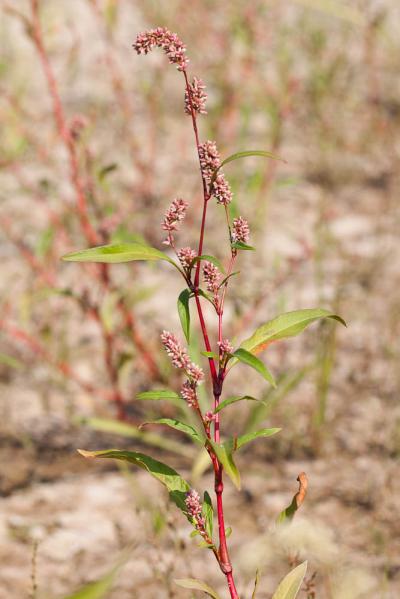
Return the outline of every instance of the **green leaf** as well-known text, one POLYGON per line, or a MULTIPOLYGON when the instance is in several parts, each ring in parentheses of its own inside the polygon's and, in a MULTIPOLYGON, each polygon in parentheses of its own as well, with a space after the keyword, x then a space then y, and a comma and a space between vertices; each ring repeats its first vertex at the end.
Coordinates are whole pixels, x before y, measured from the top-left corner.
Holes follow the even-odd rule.
POLYGON ((233 531, 232 526, 231 528, 230 526, 225 529, 225 534, 226 538, 229 538, 231 535, 233 531))
POLYGON ((289 312, 282 314, 261 326, 254 332, 252 336, 241 343, 240 347, 254 354, 259 353, 271 343, 278 340, 298 335, 309 325, 319 319, 326 318, 330 318, 336 320, 346 326, 345 321, 339 316, 328 310, 316 308, 317 309, 306 309, 289 312))
POLYGON ((231 244, 231 246, 233 249, 242 250, 248 250, 255 251, 255 248, 243 242, 239 241, 231 244))
POLYGON ((181 455, 184 454, 190 457, 194 456, 192 448, 172 439, 168 439, 153 432, 141 431, 137 428, 127 423, 115 420, 99 418, 90 418, 86 419, 81 419, 79 422, 90 427, 91 429, 106 433, 119 435, 125 437, 137 439, 147 445, 155 447, 181 455))
POLYGON ((201 256, 196 256, 193 261, 193 265, 198 262, 201 261, 205 261, 209 262, 213 264, 223 273, 225 272, 224 268, 221 262, 215 257, 211 255, 199 255, 201 256))
POLYGON ((251 353, 245 349, 241 347, 233 353, 234 357, 241 362, 248 365, 254 369, 260 374, 262 375, 264 379, 268 381, 273 387, 276 387, 276 383, 273 376, 262 362, 255 356, 251 353))
POLYGON ((179 267, 169 256, 153 247, 138 243, 120 243, 101 246, 90 248, 84 250, 68 253, 61 258, 66 261, 85 262, 116 263, 121 263, 142 260, 148 261, 163 260, 172 264, 180 271, 179 267))
POLYGON ((136 398, 142 400, 162 400, 181 401, 180 397, 177 393, 170 390, 152 390, 150 391, 142 392, 137 395, 136 398))
POLYGON ((191 295, 190 289, 184 289, 180 294, 178 298, 177 304, 178 312, 182 328, 186 339, 189 344, 190 342, 190 317, 189 302, 191 295))
MULTIPOLYGON (((236 396, 230 397, 225 400, 219 404, 217 408, 215 409, 214 414, 220 412, 228 406, 234 403, 245 400, 254 401, 262 401, 250 396, 246 395, 244 396, 236 396)), ((266 402, 262 402, 260 403, 264 403, 266 402)))
POLYGON ((231 443, 224 444, 219 444, 209 439, 207 441, 211 446, 215 453, 218 459, 223 466, 227 474, 231 479, 234 484, 239 491, 241 487, 240 473, 234 461, 233 456, 233 447, 231 443))
POLYGON ((167 418, 162 418, 153 421, 149 421, 142 424, 141 427, 150 424, 156 424, 165 425, 184 433, 189 436, 194 440, 199 443, 203 444, 205 439, 201 435, 193 426, 183 423, 179 420, 167 418))
POLYGON ((255 599, 257 590, 259 584, 260 578, 259 570, 257 568, 255 580, 253 593, 252 594, 252 598, 250 599, 255 599))
POLYGON ((235 449, 239 449, 246 444, 250 442, 259 437, 268 437, 273 435, 277 433, 282 430, 279 428, 265 428, 257 431, 240 436, 235 440, 235 449))
POLYGON ((217 353, 210 351, 201 351, 200 353, 207 358, 209 358, 218 359, 219 357, 217 353))
POLYGON ((109 450, 92 451, 78 450, 78 452, 86 458, 111 458, 129 462, 147 471, 167 488, 170 498, 184 514, 188 517, 185 501, 187 491, 191 490, 189 484, 173 469, 165 464, 154 459, 149 456, 138 452, 111 449, 109 450))
POLYGON ((307 560, 295 568, 288 574, 285 577, 281 582, 275 592, 272 599, 295 599, 299 591, 305 575, 307 568, 307 560))
POLYGON ((188 589, 197 590, 202 591, 214 599, 221 599, 217 592, 205 583, 197 579, 175 579, 174 582, 179 586, 188 589))
POLYGON ((214 515, 211 497, 206 490, 204 493, 203 505, 202 510, 202 514, 205 520, 206 531, 211 540, 212 539, 213 531, 213 515, 214 515))
POLYGON ((273 159, 281 161, 286 162, 286 161, 274 154, 270 152, 261 150, 252 150, 248 151, 243 151, 232 154, 222 161, 220 165, 214 172, 211 180, 210 185, 214 182, 218 172, 223 166, 233 161, 246 157, 255 156, 259 156, 273 159))

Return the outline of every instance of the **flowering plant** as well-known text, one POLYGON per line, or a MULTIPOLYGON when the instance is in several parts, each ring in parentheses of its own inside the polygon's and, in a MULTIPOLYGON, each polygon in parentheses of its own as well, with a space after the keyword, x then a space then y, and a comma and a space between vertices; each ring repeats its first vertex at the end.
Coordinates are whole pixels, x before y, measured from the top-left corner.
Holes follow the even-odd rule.
MULTIPOLYGON (((275 386, 274 377, 257 355, 274 341, 297 335, 313 322, 322 318, 333 318, 343 323, 341 318, 326 309, 305 309, 282 314, 261 326, 237 347, 224 334, 224 305, 234 266, 240 251, 255 249, 248 244, 250 237, 249 225, 242 216, 231 219, 229 207, 232 200, 231 188, 221 168, 232 161, 252 155, 276 158, 271 153, 259 150, 239 152, 222 160, 215 141, 200 142, 197 121, 199 115, 206 114, 206 93, 204 83, 196 77, 189 81, 186 48, 177 35, 164 28, 157 28, 138 35, 133 47, 138 54, 146 54, 156 47, 160 47, 183 75, 185 85, 184 110, 191 118, 199 164, 203 194, 203 206, 197 251, 189 247, 177 248, 176 235, 189 207, 188 203, 180 198, 174 199, 165 214, 162 224, 166 237, 163 243, 169 248, 168 253, 141 243, 132 243, 100 246, 68 254, 63 259, 70 261, 116 263, 140 260, 163 260, 173 265, 185 282, 185 288, 178 297, 178 309, 184 335, 189 343, 191 329, 190 300, 194 299, 204 344, 203 355, 207 358, 213 399, 207 410, 202 409, 198 397, 198 387, 206 378, 202 368, 192 361, 187 350, 173 333, 164 330, 161 335, 161 341, 174 367, 180 370, 184 378, 179 397, 198 415, 199 427, 171 418, 159 418, 155 423, 168 426, 187 435, 196 443, 206 448, 214 471, 214 486, 218 527, 218 542, 213 535, 214 509, 210 494, 206 491, 203 498, 172 468, 144 454, 134 451, 104 450, 92 452, 80 451, 85 456, 124 460, 144 469, 166 486, 171 499, 184 514, 193 527, 193 536, 201 536, 201 545, 212 551, 226 580, 231 599, 239 599, 227 542, 228 532, 225 527, 223 497, 225 472, 238 489, 241 485, 240 474, 235 462, 235 453, 243 446, 256 438, 274 435, 281 429, 265 428, 252 433, 221 440, 221 415, 226 406, 250 398, 245 395, 221 400, 224 383, 230 370, 239 362, 251 367, 270 384, 275 386), (208 207, 213 198, 223 207, 226 217, 229 257, 226 271, 217 257, 203 254, 208 207), (203 310, 203 302, 210 302, 217 317, 218 333, 215 343, 211 339, 203 310)), ((300 588, 307 567, 305 563, 298 566, 284 578, 274 595, 275 599, 294 599, 300 588)), ((304 498, 306 486, 305 476, 300 475, 300 489, 290 506, 279 515, 279 522, 291 519, 304 498)), ((182 587, 200 590, 216 599, 220 596, 205 582, 195 579, 183 579, 177 581, 182 587)), ((177 395, 171 390, 152 391, 139 394, 139 399, 177 399, 177 395)), ((257 589, 257 577, 253 597, 257 589)))

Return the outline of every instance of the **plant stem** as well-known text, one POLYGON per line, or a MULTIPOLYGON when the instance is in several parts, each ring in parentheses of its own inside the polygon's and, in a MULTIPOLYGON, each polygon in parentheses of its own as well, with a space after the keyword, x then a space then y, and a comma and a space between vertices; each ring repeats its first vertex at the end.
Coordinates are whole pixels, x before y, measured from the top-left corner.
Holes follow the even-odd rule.
MULTIPOLYGON (((223 494, 224 487, 223 480, 223 467, 215 455, 212 459, 214 471, 215 489, 217 504, 217 512, 219 536, 219 548, 217 558, 221 569, 226 577, 231 599, 239 599, 234 580, 232 566, 230 561, 226 538, 224 517, 223 494)), ((198 250, 198 255, 202 255, 203 249, 207 211, 207 207, 210 196, 206 179, 203 172, 200 159, 199 138, 195 112, 194 110, 188 78, 186 71, 183 70, 189 102, 192 122, 198 155, 203 188, 203 193, 204 199, 198 250)), ((211 351, 211 347, 202 309, 199 294, 200 266, 200 259, 197 264, 194 281, 194 291, 197 309, 201 328, 206 349, 206 351, 211 351)), ((211 376, 213 382, 214 410, 218 406, 223 384, 223 379, 217 373, 215 363, 213 358, 209 358, 209 364, 211 376)), ((214 441, 219 443, 220 439, 220 429, 219 414, 216 414, 214 424, 214 441)), ((222 313, 219 317, 219 340, 222 341, 222 313)), ((231 258, 230 268, 232 271, 233 261, 231 258)))

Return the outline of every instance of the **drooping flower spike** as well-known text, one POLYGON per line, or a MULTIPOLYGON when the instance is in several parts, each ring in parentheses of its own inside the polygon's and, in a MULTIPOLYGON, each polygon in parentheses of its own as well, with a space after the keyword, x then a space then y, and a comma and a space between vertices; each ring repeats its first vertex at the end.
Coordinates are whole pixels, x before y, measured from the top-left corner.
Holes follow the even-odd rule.
POLYGON ((172 364, 176 368, 184 370, 194 384, 199 384, 204 378, 204 373, 202 369, 191 361, 186 349, 182 346, 174 334, 164 330, 161 335, 161 340, 168 355, 171 359, 172 364))
POLYGON ((166 27, 159 27, 138 34, 133 46, 137 54, 147 54, 155 47, 160 47, 166 54, 170 63, 176 65, 179 71, 185 71, 189 61, 186 55, 186 47, 176 33, 172 33, 166 27))

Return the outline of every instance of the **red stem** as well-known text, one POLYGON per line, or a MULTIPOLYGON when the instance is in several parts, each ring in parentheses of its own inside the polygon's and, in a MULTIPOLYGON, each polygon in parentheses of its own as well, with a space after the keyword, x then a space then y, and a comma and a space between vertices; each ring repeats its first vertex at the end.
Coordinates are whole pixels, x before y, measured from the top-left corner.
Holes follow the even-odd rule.
MULTIPOLYGON (((215 455, 211 457, 214 469, 215 489, 217 504, 217 512, 219 536, 219 549, 216 556, 222 571, 226 577, 231 599, 239 599, 234 581, 232 567, 229 556, 225 531, 223 499, 223 467, 215 455)), ((204 198, 198 252, 199 257, 202 254, 203 248, 207 211, 207 205, 210 198, 206 179, 201 166, 199 147, 200 146, 196 118, 191 96, 190 87, 186 71, 184 69, 183 73, 185 78, 186 87, 191 113, 193 127, 199 159, 204 198)), ((207 351, 211 351, 211 347, 202 309, 199 295, 200 261, 197 262, 194 283, 194 290, 197 309, 205 346, 207 351)), ((209 358, 209 366, 213 383, 214 409, 218 406, 223 384, 223 380, 218 376, 214 360, 213 358, 209 358)), ((219 429, 219 414, 217 414, 215 419, 214 434, 214 440, 218 443, 220 438, 219 429)), ((222 315, 218 333, 222 335, 222 315)), ((233 263, 231 259, 231 268, 233 263)))

